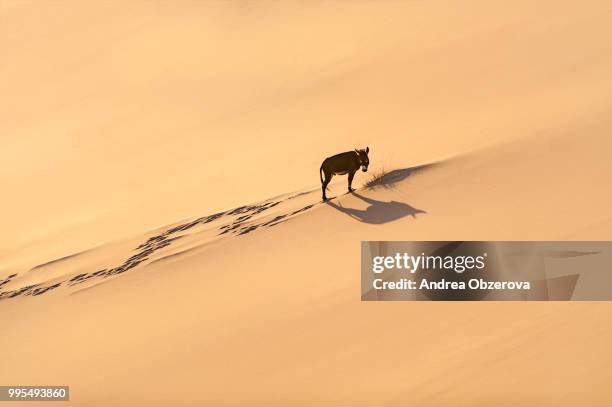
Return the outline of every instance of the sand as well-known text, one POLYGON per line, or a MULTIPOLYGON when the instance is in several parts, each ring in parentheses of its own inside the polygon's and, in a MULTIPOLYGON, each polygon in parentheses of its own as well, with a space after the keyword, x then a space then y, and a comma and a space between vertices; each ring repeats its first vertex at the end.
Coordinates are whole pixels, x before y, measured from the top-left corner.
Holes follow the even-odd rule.
POLYGON ((603 1, 568 2, 462 2, 117 2, 0 2, 0 78, 3 143, 0 174, 4 195, 0 228, 0 310, 2 361, 0 384, 71 385, 71 406, 254 405, 609 405, 612 401, 607 385, 612 379, 608 344, 612 338, 611 307, 606 302, 494 303, 360 302, 359 250, 361 240, 604 240, 612 238, 611 88, 610 5, 603 1), (357 193, 347 196, 345 176, 332 182, 329 203, 321 203, 318 168, 325 156, 369 145, 371 170, 356 176, 357 193), (374 188, 362 187, 370 175, 383 169, 395 175, 392 183, 374 188))

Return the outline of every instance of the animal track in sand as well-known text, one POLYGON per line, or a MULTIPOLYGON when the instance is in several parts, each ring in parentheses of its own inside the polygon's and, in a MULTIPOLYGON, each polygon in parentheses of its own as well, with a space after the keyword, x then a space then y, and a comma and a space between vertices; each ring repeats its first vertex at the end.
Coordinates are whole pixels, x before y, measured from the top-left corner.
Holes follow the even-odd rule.
MULTIPOLYGON (((197 219, 169 228, 162 233, 151 237, 134 249, 137 252, 125 260, 121 265, 108 269, 103 269, 93 272, 81 273, 66 279, 59 281, 27 285, 14 290, 0 291, 0 300, 22 296, 37 296, 48 292, 62 286, 74 286, 98 279, 104 279, 121 274, 133 269, 147 260, 157 251, 163 249, 184 236, 179 234, 200 225, 204 225, 223 218, 239 215, 236 219, 217 228, 219 232, 217 236, 225 234, 244 235, 252 232, 260 228, 275 226, 302 212, 312 208, 314 204, 308 205, 297 210, 276 216, 272 219, 250 224, 254 216, 262 213, 294 197, 289 197, 284 200, 270 201, 260 204, 240 206, 231 210, 201 217, 197 219)), ((18 274, 13 274, 0 281, 0 289, 15 278, 18 274)), ((66 257, 50 261, 34 267, 30 270, 35 272, 41 267, 73 256, 66 257)))

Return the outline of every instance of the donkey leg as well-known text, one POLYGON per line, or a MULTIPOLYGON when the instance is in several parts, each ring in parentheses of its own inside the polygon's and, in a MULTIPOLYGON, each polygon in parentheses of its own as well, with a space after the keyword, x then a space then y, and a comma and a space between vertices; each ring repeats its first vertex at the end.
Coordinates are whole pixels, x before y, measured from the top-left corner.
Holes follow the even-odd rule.
POLYGON ((322 187, 322 197, 323 201, 327 201, 326 192, 327 187, 331 180, 332 176, 332 174, 324 173, 325 179, 323 180, 322 187))
POLYGON ((353 192, 354 190, 352 187, 352 183, 355 172, 349 172, 348 175, 348 190, 349 192, 353 192))

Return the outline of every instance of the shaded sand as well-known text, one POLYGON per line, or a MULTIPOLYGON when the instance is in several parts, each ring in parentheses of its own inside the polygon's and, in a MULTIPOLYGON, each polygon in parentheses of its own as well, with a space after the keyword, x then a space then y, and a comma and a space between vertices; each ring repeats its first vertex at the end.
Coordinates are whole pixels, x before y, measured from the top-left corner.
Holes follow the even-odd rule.
MULTIPOLYGON (((611 87, 610 6, 607 2, 519 2, 474 1, 309 3, 102 2, 90 5, 64 1, 51 3, 0 2, 0 46, 8 64, 0 65, 3 110, 0 180, 4 192, 0 254, 1 384, 69 384, 75 406, 316 405, 529 405, 562 406, 610 404, 612 307, 605 303, 360 303, 359 250, 361 240, 612 239, 611 87), (391 171, 386 185, 346 194, 346 178, 340 176, 331 186, 330 203, 321 203, 317 171, 324 156, 369 144, 373 172, 383 166, 391 171)), ((365 183, 368 175, 358 174, 355 184, 365 183)))

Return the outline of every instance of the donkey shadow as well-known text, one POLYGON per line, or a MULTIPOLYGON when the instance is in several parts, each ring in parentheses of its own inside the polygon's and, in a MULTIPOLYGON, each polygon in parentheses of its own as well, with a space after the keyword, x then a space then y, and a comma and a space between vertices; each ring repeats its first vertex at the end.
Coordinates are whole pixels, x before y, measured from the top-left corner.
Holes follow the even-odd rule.
POLYGON ((374 224, 381 224, 394 221, 409 215, 413 217, 421 213, 427 213, 423 210, 415 208, 403 202, 393 201, 385 202, 366 197, 356 192, 352 194, 370 205, 364 210, 343 207, 330 201, 326 201, 326 204, 346 214, 352 218, 365 223, 374 224))

